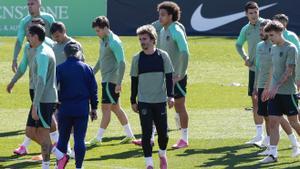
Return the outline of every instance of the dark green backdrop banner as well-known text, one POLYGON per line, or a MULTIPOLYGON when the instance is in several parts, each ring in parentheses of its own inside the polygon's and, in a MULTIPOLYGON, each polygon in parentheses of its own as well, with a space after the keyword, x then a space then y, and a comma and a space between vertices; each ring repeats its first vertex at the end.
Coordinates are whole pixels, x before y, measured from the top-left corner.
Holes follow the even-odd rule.
MULTIPOLYGON (((54 16, 56 20, 61 21, 65 23, 69 34, 75 36, 90 36, 95 34, 91 27, 91 22, 96 16, 103 15, 107 15, 107 0, 42 0, 42 11, 48 12, 54 16)), ((16 36, 18 27, 19 21, 28 14, 27 5, 27 0, 0 0, 0 36, 16 36)))

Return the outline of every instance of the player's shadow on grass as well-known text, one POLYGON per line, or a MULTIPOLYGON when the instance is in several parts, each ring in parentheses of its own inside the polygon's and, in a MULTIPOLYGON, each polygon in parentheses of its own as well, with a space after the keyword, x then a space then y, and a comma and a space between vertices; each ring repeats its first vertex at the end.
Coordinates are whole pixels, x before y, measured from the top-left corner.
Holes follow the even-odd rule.
MULTIPOLYGON (((0 156, 0 162, 12 161, 19 160, 25 160, 26 158, 21 157, 18 155, 13 154, 10 156, 0 156)), ((30 153, 25 157, 40 155, 42 153, 30 153)))
MULTIPOLYGON (((13 162, 13 161, 17 163, 6 165, 1 165, 1 168, 17 169, 26 168, 35 168, 41 166, 41 162, 30 161, 28 158, 22 158, 22 157, 17 159, 12 157, 0 157, 0 162, 9 162, 7 161, 13 162)), ((50 160, 51 164, 54 164, 55 160, 51 159, 53 160, 50 160)), ((35 154, 28 154, 31 155, 37 155, 35 154)), ((37 154, 39 154, 38 152, 37 154)))
MULTIPOLYGON (((119 136, 115 137, 106 137, 102 139, 102 143, 104 144, 100 145, 101 147, 110 146, 118 145, 121 143, 119 143, 123 138, 124 140, 125 136, 119 136), (110 141, 114 141, 114 143, 108 144, 105 142, 112 142, 110 141)), ((88 149, 86 150, 90 150, 95 148, 99 146, 90 146, 86 148, 88 149)), ((140 138, 141 136, 141 134, 137 134, 136 133, 135 138, 140 138)))
POLYGON ((254 148, 253 146, 245 145, 237 145, 235 146, 231 146, 219 147, 211 149, 189 149, 184 152, 184 154, 180 154, 176 156, 188 156, 196 154, 205 154, 212 155, 214 154, 219 155, 223 155, 220 157, 213 158, 209 158, 209 160, 198 166, 195 167, 199 168, 216 166, 221 166, 227 169, 237 168, 240 169, 245 169, 252 168, 250 169, 263 168, 269 168, 274 166, 279 167, 277 166, 291 164, 297 162, 297 161, 293 162, 281 163, 261 164, 257 163, 264 157, 262 156, 258 156, 259 151, 251 151, 250 153, 242 154, 238 154, 238 150, 243 150, 247 148, 254 148), (246 165, 239 167, 236 165, 243 164, 252 163, 255 162, 255 164, 246 165))
MULTIPOLYGON (((285 167, 286 169, 286 165, 290 165, 296 163, 298 163, 298 161, 294 161, 292 162, 278 163, 262 164, 257 164, 259 163, 252 165, 248 165, 239 167, 235 167, 235 169, 255 169, 268 168, 266 169, 273 168, 279 168, 281 166, 285 166, 284 169, 285 167)), ((296 167, 287 167, 290 169, 299 169, 299 166, 294 166, 296 167)))
MULTIPOLYGON (((223 156, 214 158, 215 157, 209 158, 209 161, 207 161, 200 165, 195 167, 201 167, 199 168, 206 167, 219 166, 223 166, 228 169, 235 168, 237 164, 253 162, 253 161, 257 161, 261 158, 257 156, 257 151, 246 154, 242 154, 238 155, 237 154, 239 150, 249 148, 253 148, 253 147, 246 145, 238 145, 234 146, 228 146, 220 147, 209 149, 189 149, 184 152, 184 154, 180 154, 177 156, 188 156, 196 154, 203 154, 214 155, 212 154, 220 155, 224 154, 223 156)), ((256 167, 254 166, 250 166, 254 168, 256 167)))
POLYGON ((100 157, 94 158, 90 158, 84 160, 86 161, 99 161, 103 160, 120 159, 137 158, 139 158, 143 156, 143 150, 140 148, 136 149, 135 149, 123 152, 113 154, 105 155, 100 155, 100 157))
POLYGON ((25 161, 24 162, 20 162, 13 164, 12 164, 5 166, 4 164, 3 168, 18 169, 24 168, 28 168, 39 167, 41 164, 37 162, 33 162, 25 161))
POLYGON ((0 133, 0 137, 8 137, 20 135, 24 135, 25 134, 24 130, 16 130, 16 131, 2 132, 0 133))

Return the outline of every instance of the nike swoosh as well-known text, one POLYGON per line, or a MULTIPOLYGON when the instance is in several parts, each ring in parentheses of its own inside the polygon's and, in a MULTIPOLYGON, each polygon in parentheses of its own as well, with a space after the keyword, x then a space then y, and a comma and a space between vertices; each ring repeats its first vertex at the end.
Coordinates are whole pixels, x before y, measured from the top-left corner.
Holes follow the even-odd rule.
MULTIPOLYGON (((207 18, 203 17, 201 13, 203 5, 202 3, 195 11, 192 16, 191 19, 191 25, 193 29, 201 32, 206 31, 208 31, 212 29, 217 28, 224 25, 245 17, 245 11, 233 14, 215 18, 207 18)), ((273 3, 259 8, 261 10, 259 11, 264 10, 271 7, 275 5, 277 5, 277 3, 273 3)))

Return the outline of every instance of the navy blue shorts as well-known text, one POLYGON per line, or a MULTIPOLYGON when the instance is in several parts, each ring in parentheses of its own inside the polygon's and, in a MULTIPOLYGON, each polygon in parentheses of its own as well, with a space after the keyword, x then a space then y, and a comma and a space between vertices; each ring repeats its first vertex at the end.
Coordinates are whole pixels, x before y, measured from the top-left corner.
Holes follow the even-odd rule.
POLYGON ((268 101, 264 102, 261 100, 261 97, 264 90, 264 88, 259 88, 258 91, 258 113, 257 111, 258 115, 262 116, 266 116, 264 117, 268 116, 268 101))
POLYGON ((288 95, 277 94, 274 99, 269 100, 269 101, 268 105, 269 115, 276 116, 281 116, 284 114, 288 116, 298 115, 298 109, 297 111, 298 104, 298 100, 296 94, 288 95))

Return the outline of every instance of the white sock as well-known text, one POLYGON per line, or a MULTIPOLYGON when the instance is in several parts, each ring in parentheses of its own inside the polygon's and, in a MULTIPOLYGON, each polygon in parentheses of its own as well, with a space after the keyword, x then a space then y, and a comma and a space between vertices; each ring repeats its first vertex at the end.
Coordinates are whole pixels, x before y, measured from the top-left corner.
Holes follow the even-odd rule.
POLYGON ((105 129, 101 128, 99 128, 98 133, 96 137, 99 141, 102 141, 103 135, 105 131, 105 129))
POLYGON ((260 125, 256 125, 256 137, 258 137, 262 138, 263 136, 263 126, 261 123, 260 125))
POLYGON ((145 157, 146 166, 155 166, 153 165, 153 161, 152 157, 145 157))
POLYGON ((57 143, 59 138, 59 134, 58 131, 57 131, 50 133, 50 137, 52 142, 57 143))
POLYGON ((288 137, 292 145, 292 146, 297 147, 298 147, 298 142, 296 137, 293 133, 289 135, 288 136, 288 137))
POLYGON ((182 135, 182 139, 186 142, 188 143, 188 128, 182 128, 181 131, 182 135))
POLYGON ((161 150, 159 149, 158 153, 160 157, 166 157, 166 150, 161 150))
POLYGON ((42 169, 50 169, 50 161, 42 161, 42 169))
POLYGON ((270 136, 266 136, 266 144, 269 145, 270 145, 270 136))
POLYGON ((57 160, 59 160, 63 158, 65 154, 60 151, 60 150, 55 147, 54 146, 51 152, 55 155, 57 160))
POLYGON ((153 124, 152 134, 151 137, 151 141, 155 142, 154 141, 155 137, 156 128, 153 124))
POLYGON ((23 143, 21 145, 25 147, 27 150, 27 148, 30 144, 31 143, 31 139, 25 135, 24 138, 23 143))
POLYGON ((70 153, 72 152, 70 141, 68 143, 67 152, 70 153))
POLYGON ((278 153, 277 146, 275 145, 271 145, 269 146, 270 152, 270 154, 274 156, 276 159, 278 155, 278 153))
POLYGON ((123 126, 124 130, 124 131, 126 134, 126 136, 132 138, 130 137, 134 137, 130 124, 129 123, 123 126))

